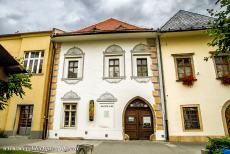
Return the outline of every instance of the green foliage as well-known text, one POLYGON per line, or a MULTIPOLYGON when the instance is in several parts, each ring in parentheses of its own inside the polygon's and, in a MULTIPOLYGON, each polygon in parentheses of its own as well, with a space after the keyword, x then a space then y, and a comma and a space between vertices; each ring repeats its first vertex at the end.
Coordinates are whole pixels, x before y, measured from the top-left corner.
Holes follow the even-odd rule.
POLYGON ((6 134, 5 135, 3 131, 0 131, 0 138, 7 138, 8 136, 6 134))
POLYGON ((220 8, 216 9, 218 10, 208 9, 208 11, 212 17, 214 17, 213 21, 210 22, 210 28, 208 31, 208 35, 212 37, 213 38, 211 42, 207 44, 213 47, 217 47, 215 55, 216 54, 229 52, 230 50, 230 17, 229 19, 230 11, 230 0, 217 0, 216 5, 219 5, 220 8))
POLYGON ((211 154, 222 154, 222 152, 224 148, 229 149, 230 149, 230 137, 227 137, 223 138, 209 138, 208 144, 206 145, 206 149, 208 149, 210 153, 211 154))
MULTIPOLYGON (((19 74, 12 74, 8 76, 8 80, 7 82, 3 81, 0 80, 0 110, 3 110, 7 104, 7 100, 11 98, 15 93, 16 96, 20 96, 22 99, 24 94, 25 96, 25 93, 24 88, 28 88, 31 89, 31 85, 30 80, 31 74, 27 73, 21 73, 19 74)), ((23 62, 23 60, 21 59, 17 59, 21 65, 23 62)))

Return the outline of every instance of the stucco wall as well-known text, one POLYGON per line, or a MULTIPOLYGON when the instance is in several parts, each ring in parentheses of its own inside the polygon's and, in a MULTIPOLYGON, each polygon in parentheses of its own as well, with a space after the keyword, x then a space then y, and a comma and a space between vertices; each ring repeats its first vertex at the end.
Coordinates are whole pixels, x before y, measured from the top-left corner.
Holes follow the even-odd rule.
MULTIPOLYGON (((9 114, 5 114, 3 118, 6 119, 5 130, 6 131, 8 135, 13 135, 13 130, 15 131, 17 130, 16 115, 17 105, 24 104, 30 104, 34 105, 33 111, 33 115, 32 126, 31 131, 38 133, 34 136, 39 135, 40 137, 40 133, 42 130, 43 122, 44 108, 46 96, 45 96, 48 89, 45 86, 47 81, 48 69, 49 65, 50 67, 50 38, 49 33, 45 33, 47 34, 39 34, 31 36, 11 37, 2 37, 0 40, 0 44, 4 46, 11 55, 18 58, 23 58, 24 56, 24 52, 27 51, 40 50, 44 50, 44 60, 43 64, 42 73, 40 74, 34 74, 31 78, 32 89, 25 89, 25 91, 26 95, 25 95, 22 100, 21 98, 16 96, 12 97, 9 101, 9 105, 7 108, 10 112, 7 113, 9 114)), ((0 111, 1 115, 2 113, 1 112, 6 112, 4 111, 0 111)))
POLYGON ((165 83, 166 91, 167 109, 168 113, 169 129, 169 135, 172 136, 225 136, 223 125, 221 110, 225 102, 230 99, 230 87, 222 85, 219 80, 216 79, 214 64, 212 59, 209 59, 209 61, 204 61, 204 57, 210 57, 210 52, 214 50, 206 44, 211 40, 203 33, 193 35, 193 32, 183 32, 183 35, 177 35, 177 33, 173 36, 169 37, 165 33, 161 39, 161 45, 163 61, 165 83), (188 87, 184 86, 181 82, 176 82, 176 75, 174 61, 172 54, 179 54, 181 53, 194 53, 193 59, 194 63, 195 71, 195 75, 197 80, 192 87, 188 87), (183 131, 181 113, 180 109, 180 105, 186 105, 189 104, 199 104, 200 106, 201 115, 203 126, 203 131, 195 131, 185 132, 183 131))
MULTIPOLYGON (((139 96, 145 99, 152 105, 154 104, 154 100, 152 94, 153 88, 153 84, 150 79, 147 83, 140 83, 131 78, 131 51, 136 44, 142 43, 147 44, 146 39, 122 39, 120 40, 112 40, 90 41, 82 41, 71 43, 62 43, 60 57, 59 70, 58 74, 56 95, 54 113, 54 121, 53 130, 50 130, 49 133, 50 138, 69 137, 82 137, 87 139, 116 139, 120 140, 123 139, 122 117, 124 108, 128 101, 137 96, 139 96), (120 45, 125 52, 125 74, 126 78, 118 83, 109 83, 103 79, 103 51, 108 47, 114 44, 120 45), (63 73, 64 54, 71 48, 75 46, 78 47, 85 53, 84 65, 84 69, 83 80, 75 84, 68 84, 61 80, 63 73), (63 122, 62 120, 63 116, 63 109, 62 111, 63 103, 61 100, 65 93, 66 93, 72 90, 77 93, 80 97, 80 99, 77 103, 77 128, 65 129, 62 128, 63 122), (109 128, 104 128, 101 126, 99 104, 100 103, 96 101, 104 92, 108 92, 114 95, 118 100, 118 101, 114 103, 114 113, 112 121, 108 121, 110 126, 109 128), (90 99, 95 101, 95 121, 89 121, 88 114, 88 108, 90 99), (86 130, 89 134, 84 134, 86 130), (105 136, 105 134, 109 134, 107 138, 105 136)), ((161 139, 162 131, 160 133, 156 133, 157 139, 161 139)), ((151 59, 148 64, 150 67, 151 59)), ((150 74, 151 77, 151 70, 149 70, 150 74)))

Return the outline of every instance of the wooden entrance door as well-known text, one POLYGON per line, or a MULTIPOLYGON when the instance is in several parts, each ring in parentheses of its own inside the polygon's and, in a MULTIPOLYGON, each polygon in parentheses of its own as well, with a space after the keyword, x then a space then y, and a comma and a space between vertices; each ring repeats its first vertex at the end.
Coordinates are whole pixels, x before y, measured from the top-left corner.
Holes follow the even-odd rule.
POLYGON ((17 133, 19 135, 30 135, 32 120, 33 106, 31 105, 22 105, 24 106, 20 106, 20 110, 19 123, 17 133))
POLYGON ((225 112, 226 122, 229 136, 230 134, 230 106, 228 106, 225 112))
POLYGON ((150 136, 150 135, 154 133, 153 126, 153 117, 152 112, 148 105, 146 103, 139 99, 137 99, 128 105, 128 106, 125 113, 125 133, 128 134, 131 140, 149 140, 150 136))

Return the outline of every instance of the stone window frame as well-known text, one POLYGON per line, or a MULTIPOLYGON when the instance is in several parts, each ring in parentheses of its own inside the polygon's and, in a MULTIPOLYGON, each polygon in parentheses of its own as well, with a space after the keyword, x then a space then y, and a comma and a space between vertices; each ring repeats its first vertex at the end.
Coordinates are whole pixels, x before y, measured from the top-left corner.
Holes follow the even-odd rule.
POLYGON ((188 104, 184 105, 180 105, 181 122, 182 124, 183 132, 202 132, 203 130, 203 126, 201 113, 200 104, 188 104), (184 117, 183 110, 184 107, 195 107, 197 108, 199 121, 200 127, 199 129, 185 129, 184 121, 184 117))
POLYGON ((196 82, 197 78, 196 80, 195 67, 193 58, 194 54, 194 53, 181 53, 177 54, 170 54, 172 55, 174 60, 174 64, 176 76, 176 80, 177 82, 181 82, 183 80, 179 79, 178 72, 177 61, 175 61, 179 58, 190 58, 191 60, 191 65, 193 77, 194 77, 196 82))
POLYGON ((110 83, 117 83, 126 78, 125 73, 125 50, 124 50, 118 45, 114 44, 109 46, 108 46, 104 52, 103 53, 103 80, 104 80, 110 83), (119 59, 119 63, 120 75, 119 77, 110 77, 109 74, 109 59, 119 59))
MULTIPOLYGON (((229 56, 230 56, 230 53, 223 53, 216 55, 215 56, 215 51, 210 51, 209 54, 210 52, 211 56, 214 66, 216 77, 217 80, 220 80, 222 78, 218 76, 218 70, 217 72, 215 57, 229 56)), ((229 67, 229 74, 230 72, 230 65, 229 67)))
POLYGON ((61 119, 60 128, 63 129, 77 129, 77 123, 78 119, 77 121, 78 115, 78 108, 80 99, 81 99, 78 94, 71 90, 72 91, 69 91, 63 95, 63 97, 61 99, 62 104, 61 111, 62 115, 61 113, 61 119), (75 127, 65 127, 64 124, 64 105, 66 104, 76 104, 76 113, 75 117, 76 115, 75 122, 75 127))
POLYGON ((85 53, 78 47, 75 46, 71 48, 65 53, 67 54, 64 54, 63 70, 62 77, 62 81, 66 82, 68 84, 75 84, 82 80, 83 80, 84 72, 84 61, 85 53), (69 61, 78 61, 78 71, 77 75, 78 74, 77 78, 68 78, 68 69, 69 61))
MULTIPOLYGON (((78 103, 77 102, 73 102, 69 101, 69 102, 64 101, 62 104, 62 113, 63 117, 62 115, 61 125, 61 129, 76 129, 77 127, 77 122, 78 114, 77 116, 78 110, 78 103), (75 114, 75 126, 73 127, 70 126, 66 127, 65 124, 65 105, 71 105, 69 106, 74 105, 76 105, 76 109, 73 111, 77 112, 75 114)), ((69 120, 70 122, 71 120, 70 121, 71 116, 70 115, 69 120)), ((71 112, 73 110, 69 111, 71 112)), ((72 113, 68 113, 70 114, 72 113)))
POLYGON ((133 79, 138 82, 140 83, 144 83, 149 82, 152 76, 151 71, 152 73, 151 69, 150 64, 151 66, 151 56, 150 58, 151 53, 147 44, 142 43, 138 43, 140 44, 135 45, 131 51, 131 79, 133 79), (138 76, 137 73, 137 62, 136 64, 138 58, 146 58, 147 60, 147 68, 148 76, 138 76), (139 48, 141 49, 138 49, 139 48))

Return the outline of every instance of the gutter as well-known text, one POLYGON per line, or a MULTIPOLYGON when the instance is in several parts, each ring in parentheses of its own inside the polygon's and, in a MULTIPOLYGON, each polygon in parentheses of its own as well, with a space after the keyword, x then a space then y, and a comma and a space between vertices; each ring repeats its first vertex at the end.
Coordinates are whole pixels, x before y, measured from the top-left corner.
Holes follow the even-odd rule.
POLYGON ((54 63, 56 51, 56 48, 54 42, 51 42, 52 48, 53 49, 52 52, 51 67, 49 75, 49 79, 50 79, 48 83, 49 90, 47 96, 47 100, 45 109, 44 122, 43 128, 42 139, 47 139, 48 130, 49 114, 49 109, 50 99, 51 93, 52 83, 53 73, 54 63))
POLYGON ((161 45, 160 41, 160 37, 161 36, 157 35, 157 44, 158 48, 157 49, 159 57, 158 58, 160 59, 158 59, 160 63, 159 64, 160 72, 159 70, 160 74, 160 77, 161 75, 160 82, 163 83, 159 85, 161 85, 161 96, 163 96, 162 103, 163 101, 162 106, 163 115, 164 121, 165 135, 165 139, 168 143, 169 139, 168 123, 167 108, 165 89, 164 74, 162 59, 161 45))

